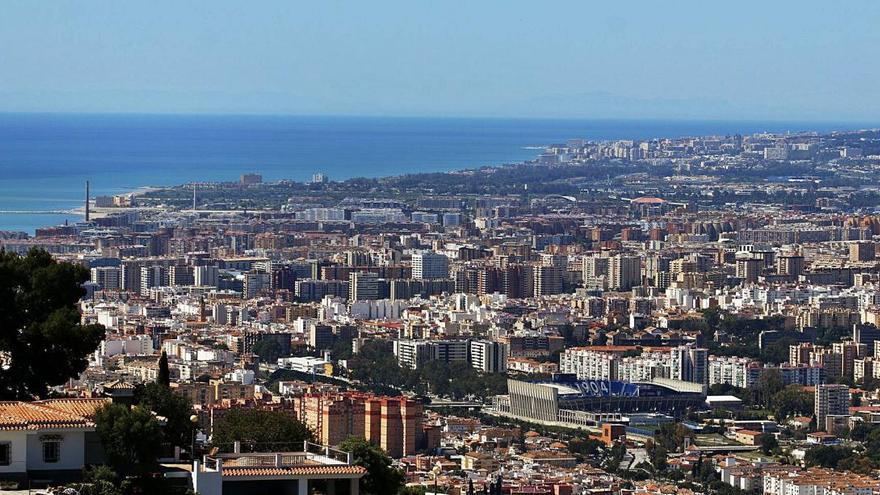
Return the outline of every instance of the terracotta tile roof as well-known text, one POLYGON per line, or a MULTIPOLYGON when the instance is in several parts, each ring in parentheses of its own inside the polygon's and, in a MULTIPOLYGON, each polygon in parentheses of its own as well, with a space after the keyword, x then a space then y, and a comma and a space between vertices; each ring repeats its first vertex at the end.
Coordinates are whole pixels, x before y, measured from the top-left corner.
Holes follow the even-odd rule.
POLYGON ((63 412, 82 417, 91 420, 98 409, 110 403, 110 400, 105 398, 79 398, 77 399, 55 399, 40 401, 39 405, 63 412))
POLYGON ((91 420, 98 408, 110 402, 108 399, 55 399, 35 402, 14 401, 0 402, 0 430, 36 430, 46 428, 81 428, 94 426, 91 420))
POLYGON ((344 465, 312 465, 310 466, 280 467, 223 467, 223 477, 230 477, 274 476, 294 476, 317 475, 362 475, 366 474, 366 469, 360 466, 344 465))
POLYGON ((102 385, 103 388, 108 389, 114 390, 123 389, 135 389, 134 385, 120 380, 112 380, 114 381, 107 382, 102 385))

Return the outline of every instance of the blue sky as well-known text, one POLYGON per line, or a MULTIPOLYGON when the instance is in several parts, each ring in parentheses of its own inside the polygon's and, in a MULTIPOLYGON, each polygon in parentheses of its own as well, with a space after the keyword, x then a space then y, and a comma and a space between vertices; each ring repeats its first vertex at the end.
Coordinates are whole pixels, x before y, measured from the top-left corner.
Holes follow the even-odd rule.
POLYGON ((235 113, 614 118, 665 118, 877 121, 880 114, 880 2, 873 0, 837 2, 791 1, 552 1, 291 1, 63 1, 3 0, 0 10, 0 111, 235 113))

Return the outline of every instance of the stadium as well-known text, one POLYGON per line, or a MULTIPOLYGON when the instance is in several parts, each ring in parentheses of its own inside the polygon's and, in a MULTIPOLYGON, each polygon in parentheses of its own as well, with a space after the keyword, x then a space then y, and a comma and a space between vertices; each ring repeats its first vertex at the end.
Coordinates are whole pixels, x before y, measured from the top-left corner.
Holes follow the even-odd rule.
POLYGON ((633 383, 603 380, 579 380, 572 374, 554 374, 550 381, 530 382, 513 379, 508 379, 508 395, 495 397, 492 408, 494 413, 519 419, 563 426, 580 426, 593 427, 605 422, 626 422, 626 416, 636 414, 651 414, 664 415, 679 419, 692 410, 705 408, 706 392, 704 385, 691 382, 660 378, 647 382, 633 383))

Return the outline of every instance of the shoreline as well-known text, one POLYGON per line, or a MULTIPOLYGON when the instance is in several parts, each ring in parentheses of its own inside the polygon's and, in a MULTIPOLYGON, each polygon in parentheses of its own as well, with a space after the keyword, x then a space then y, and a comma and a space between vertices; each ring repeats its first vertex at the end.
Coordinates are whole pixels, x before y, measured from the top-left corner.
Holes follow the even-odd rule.
MULTIPOLYGON (((90 214, 96 218, 100 218, 112 212, 128 209, 127 207, 98 207, 94 205, 94 198, 90 198, 90 214)), ((112 195, 115 196, 130 196, 134 198, 138 197, 150 192, 164 189, 164 187, 152 186, 142 186, 133 190, 112 195)), ((68 210, 61 211, 60 214, 70 214, 85 217, 85 206, 79 206, 68 210)))
MULTIPOLYGON (((249 172, 261 173, 269 182, 291 181, 307 182, 308 171, 325 173, 332 182, 340 182, 360 178, 377 179, 409 175, 478 173, 483 169, 522 164, 532 161, 554 143, 563 143, 569 139, 602 142, 620 140, 670 138, 686 136, 721 136, 735 131, 743 134, 792 132, 778 127, 799 127, 802 132, 825 133, 878 127, 852 122, 782 125, 773 121, 714 122, 710 120, 638 119, 594 119, 550 120, 567 124, 559 126, 518 126, 538 119, 471 119, 466 122, 512 123, 500 131, 496 128, 486 129, 473 125, 466 129, 449 129, 448 120, 426 118, 417 120, 429 124, 436 121, 443 124, 414 129, 380 129, 367 136, 379 136, 377 143, 362 139, 341 148, 339 139, 349 139, 352 129, 302 129, 295 127, 285 129, 294 132, 281 148, 245 157, 234 154, 239 148, 221 146, 221 140, 207 142, 225 151, 215 167, 206 165, 214 157, 209 152, 201 165, 193 165, 186 160, 202 162, 184 154, 176 167, 160 161, 131 177, 132 181, 169 182, 174 185, 136 187, 112 195, 129 195, 135 198, 156 190, 179 187, 187 183, 221 183, 225 180, 203 180, 249 172), (319 153, 306 149, 304 156, 297 155, 305 138, 317 138, 319 143, 329 146, 319 153), (351 149, 373 153, 356 159, 339 152, 351 149), (430 139, 412 139, 429 131, 438 135, 430 139), (424 167, 413 167, 411 163, 427 163, 424 167), (385 157, 384 148, 388 149, 388 157, 380 159, 373 155, 385 157), (453 153, 449 151, 463 147, 462 152, 453 153), (469 139, 457 139, 463 132, 469 139), (439 154, 432 145, 445 152, 439 154), (611 124, 624 123, 620 128, 611 124), (186 177, 197 177, 187 182, 186 177), (510 159, 499 157, 509 155, 510 159)), ((37 228, 54 224, 43 220, 70 215, 72 221, 81 221, 86 209, 80 200, 69 203, 70 209, 47 207, 25 210, 12 203, 0 230, 26 228, 31 234, 37 228)), ((80 191, 79 181, 89 178, 85 170, 81 176, 72 176, 57 186, 71 189, 70 198, 80 191)), ((127 207, 96 207, 91 201, 90 212, 95 219, 127 207)), ((272 127, 267 128, 242 126, 242 132, 275 131, 272 127)), ((113 173, 114 179, 126 177, 126 172, 110 168, 101 173, 113 173)), ((175 139, 163 134, 163 144, 176 144, 175 139)), ((152 120, 163 122, 161 114, 152 120)), ((33 119, 53 117, 33 115, 33 119)), ((104 179, 112 187, 114 180, 104 179)), ((81 114, 68 114, 74 119, 81 114)))

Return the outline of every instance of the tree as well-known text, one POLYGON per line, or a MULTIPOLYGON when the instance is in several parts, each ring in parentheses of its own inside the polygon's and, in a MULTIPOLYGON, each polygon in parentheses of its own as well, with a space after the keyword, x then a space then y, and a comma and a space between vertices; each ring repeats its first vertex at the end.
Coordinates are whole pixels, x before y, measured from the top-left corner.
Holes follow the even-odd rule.
POLYGON ((252 348, 252 352, 260 358, 261 362, 268 363, 274 363, 281 357, 282 351, 281 345, 274 339, 264 339, 255 343, 252 348))
POLYGON ((701 457, 698 463, 698 469, 694 470, 696 471, 695 478, 699 479, 703 483, 709 483, 718 479, 718 477, 712 462, 710 460, 706 460, 701 457))
POLYGON ((792 385, 775 393, 770 399, 767 405, 773 412, 777 421, 782 421, 789 417, 801 414, 809 414, 814 408, 814 395, 805 392, 796 385, 792 385))
POLYGON ((775 451, 779 448, 779 444, 775 436, 769 433, 765 433, 757 437, 758 444, 760 445, 761 450, 765 455, 769 455, 775 451))
POLYGON ((789 350, 791 345, 796 345, 797 341, 790 337, 783 337, 761 350, 760 359, 764 362, 777 364, 787 362, 789 358, 789 350))
POLYGON ((859 474, 868 475, 873 475, 878 465, 876 461, 867 455, 854 455, 841 460, 837 465, 837 469, 844 471, 851 471, 859 474))
POLYGON ((604 447, 604 443, 593 438, 585 438, 583 439, 573 439, 569 441, 568 446, 570 452, 588 458, 593 458, 598 456, 604 447))
POLYGON ((877 428, 874 424, 859 422, 850 430, 849 435, 851 440, 860 442, 868 440, 870 434, 877 428))
POLYGON ((679 423, 663 423, 655 434, 654 439, 657 446, 663 448, 668 452, 678 452, 682 450, 684 446, 685 438, 693 438, 694 434, 691 430, 679 423))
POLYGON ((722 318, 722 314, 721 310, 717 307, 712 307, 702 311, 703 317, 704 318, 707 332, 706 333, 713 336, 715 332, 718 328, 722 318))
POLYGON ((781 375, 778 370, 767 370, 762 372, 755 385, 755 390, 757 394, 755 402, 765 406, 770 406, 771 397, 780 391, 784 388, 784 383, 781 375))
POLYGON ((829 346, 835 342, 839 342, 852 335, 852 330, 845 326, 838 326, 834 327, 818 327, 816 330, 816 345, 829 346))
POLYGON ((101 480, 97 481, 84 483, 73 483, 65 486, 63 493, 74 493, 78 495, 123 495, 123 490, 112 483, 108 481, 101 480))
MULTIPOLYGON (((119 478, 116 472, 109 467, 104 465, 97 465, 85 468, 83 471, 83 482, 70 484, 66 485, 65 490, 73 490, 71 493, 75 493, 79 495, 122 495, 127 492, 118 486, 119 478)), ((63 493, 68 493, 68 491, 64 491, 63 493)))
POLYGON ((189 399, 181 394, 177 394, 171 389, 158 383, 150 383, 136 390, 135 398, 138 404, 167 419, 163 429, 163 439, 173 445, 189 447, 195 426, 190 420, 193 411, 189 399))
POLYGON ((839 463, 853 455, 853 452, 851 448, 840 446, 824 446, 820 445, 812 448, 805 453, 804 461, 807 466, 819 466, 832 469, 837 468, 839 463))
POLYGON ((235 441, 241 442, 243 448, 254 452, 265 451, 283 451, 300 450, 304 441, 313 439, 312 433, 305 424, 293 417, 280 411, 276 411, 253 409, 231 409, 219 420, 215 423, 212 434, 212 443, 223 450, 230 450, 235 441))
POLYGON ((668 462, 668 450, 662 445, 654 445, 649 451, 649 459, 654 469, 658 472, 663 472, 667 468, 668 462))
POLYGON ((108 482, 115 485, 118 480, 118 475, 111 467, 104 465, 95 465, 87 467, 83 471, 83 481, 87 483, 108 482))
POLYGON ((351 359, 353 355, 352 347, 354 342, 350 339, 339 339, 332 345, 331 353, 334 359, 339 360, 347 359, 351 359))
POLYGON ((615 442, 611 449, 609 449, 605 458, 602 463, 602 468, 609 473, 615 473, 620 469, 620 465, 623 461, 626 454, 626 446, 620 442, 615 442))
POLYGON ((0 368, 0 399, 28 399, 47 396, 49 387, 59 385, 79 375, 87 366, 87 356, 97 348, 104 336, 104 328, 100 325, 83 325, 76 305, 85 292, 81 284, 90 278, 88 272, 83 266, 56 262, 46 251, 33 249, 24 257, 0 250, 0 352, 6 356, 6 365, 0 368))
POLYGON ((170 371, 169 367, 168 358, 166 352, 163 350, 160 357, 158 365, 158 374, 156 382, 160 385, 167 387, 170 385, 170 371))
POLYGON ((394 494, 399 492, 404 484, 404 475, 400 470, 393 468, 390 457, 381 449, 371 444, 361 437, 351 436, 341 443, 340 449, 350 453, 354 464, 364 467, 368 473, 360 481, 361 492, 370 495, 394 494))
POLYGON ((161 426, 148 409, 138 406, 131 408, 117 404, 111 404, 98 410, 95 415, 96 430, 100 439, 109 463, 121 476, 132 474, 143 477, 152 472, 158 467, 157 459, 161 451, 161 426))

